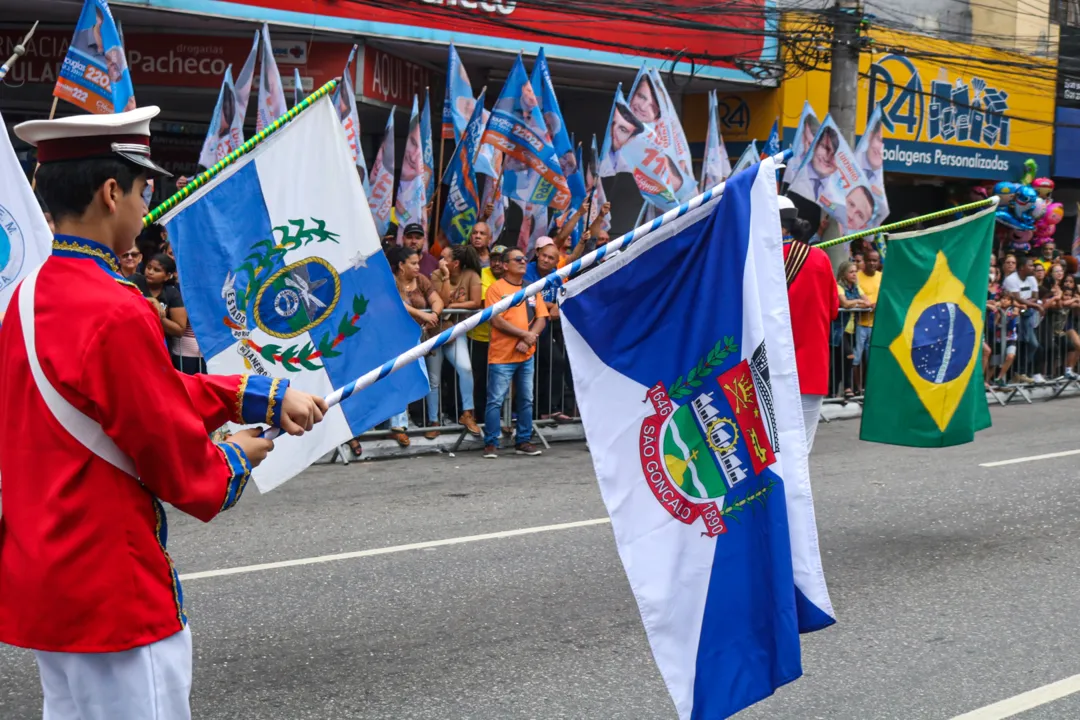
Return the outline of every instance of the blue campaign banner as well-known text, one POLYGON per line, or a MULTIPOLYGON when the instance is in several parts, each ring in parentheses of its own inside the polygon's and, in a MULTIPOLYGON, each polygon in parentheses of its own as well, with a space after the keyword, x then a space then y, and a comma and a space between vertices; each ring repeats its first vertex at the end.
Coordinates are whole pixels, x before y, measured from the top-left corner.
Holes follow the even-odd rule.
POLYGON ((425 186, 425 197, 430 199, 435 197, 435 177, 433 143, 431 118, 430 97, 429 89, 425 89, 425 100, 421 116, 420 127, 423 155, 425 186))
POLYGON ((526 73, 522 59, 519 54, 488 121, 482 142, 493 146, 504 153, 504 181, 507 194, 532 203, 553 207, 558 210, 565 210, 571 202, 571 193, 560 167, 559 159, 547 136, 547 131, 537 97, 526 73))
POLYGON ((567 129, 555 92, 543 49, 541 49, 532 72, 531 83, 539 101, 540 110, 553 147, 559 159, 559 165, 571 193, 570 209, 576 209, 584 200, 586 193, 583 177, 580 172, 580 165, 567 129))
POLYGON ((477 221, 479 212, 479 195, 474 163, 484 131, 483 112, 483 103, 485 92, 482 92, 474 108, 473 114, 446 171, 443 181, 449 189, 440 224, 449 242, 454 245, 467 243, 477 221))
POLYGON ((458 142, 472 114, 474 103, 471 82, 453 43, 450 43, 448 54, 447 77, 446 90, 442 113, 442 127, 441 138, 458 142))
POLYGON ((85 0, 72 40, 59 72, 53 94, 91 113, 108 114, 127 111, 135 108, 134 92, 121 37, 106 0, 85 0))
POLYGON ((882 107, 878 105, 867 122, 867 129, 857 144, 855 150, 856 161, 868 184, 873 195, 875 204, 871 226, 883 224, 890 211, 884 185, 884 148, 882 107))

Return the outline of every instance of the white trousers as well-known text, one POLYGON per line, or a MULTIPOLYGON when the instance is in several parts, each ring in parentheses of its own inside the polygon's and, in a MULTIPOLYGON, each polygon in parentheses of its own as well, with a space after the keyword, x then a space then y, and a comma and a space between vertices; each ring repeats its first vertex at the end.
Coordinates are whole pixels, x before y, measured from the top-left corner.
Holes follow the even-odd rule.
POLYGON ((76 653, 35 651, 44 695, 43 720, 190 720, 189 696, 192 682, 192 643, 190 629, 186 626, 182 631, 157 642, 125 651, 109 653, 76 653))
POLYGON ((815 395, 801 394, 801 400, 803 412, 806 438, 808 456, 812 450, 820 417, 823 399, 823 395, 815 395))

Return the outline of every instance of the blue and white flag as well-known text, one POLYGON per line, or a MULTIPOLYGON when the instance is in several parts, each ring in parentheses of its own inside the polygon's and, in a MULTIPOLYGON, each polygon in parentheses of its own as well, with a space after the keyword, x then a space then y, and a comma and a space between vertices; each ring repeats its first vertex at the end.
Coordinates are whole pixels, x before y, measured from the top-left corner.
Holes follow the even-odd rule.
POLYGON ((565 179, 571 194, 570 204, 567 210, 569 212, 579 207, 585 198, 586 192, 574 146, 570 138, 557 98, 544 52, 541 48, 532 71, 531 84, 537 98, 548 136, 557 156, 561 173, 565 179))
POLYGON ((762 158, 767 157, 773 157, 780 153, 779 124, 779 118, 776 118, 761 152, 762 158))
POLYGON ((287 112, 287 107, 283 88, 278 67, 274 55, 268 26, 265 22, 262 26, 262 57, 260 67, 260 81, 258 91, 258 102, 256 132, 260 131, 287 112))
MULTIPOLYGON (((289 378, 298 389, 324 396, 419 342, 420 328, 408 315, 394 281, 331 99, 320 99, 263 144, 222 172, 162 220, 174 245, 188 315, 211 373, 250 373, 289 378)), ((364 432, 428 392, 428 382, 420 365, 412 364, 331 409, 323 423, 302 437, 279 437, 276 451, 254 472, 254 479, 264 492, 289 479, 336 446, 364 432)))
POLYGON ((768 158, 757 168, 731 177, 721 198, 712 201, 644 237, 607 262, 567 283, 560 309, 581 414, 602 495, 611 517, 614 534, 655 658, 682 720, 715 720, 729 717, 802 675, 799 633, 821 629, 835 623, 821 564, 808 470, 806 443, 787 296, 774 162, 768 158), (710 288, 710 300, 703 304, 700 288, 710 288))
POLYGON ((884 184, 883 160, 884 160, 883 118, 882 107, 878 104, 867 123, 866 128, 855 149, 855 155, 858 166, 874 198, 874 211, 870 226, 878 226, 884 223, 890 211, 884 184))
POLYGON ((486 93, 482 92, 475 106, 472 117, 449 163, 442 183, 448 186, 446 202, 442 215, 440 226, 451 245, 466 244, 478 219, 480 208, 480 200, 474 163, 484 130, 483 115, 483 100, 486 93))
POLYGON ((384 138, 376 155, 370 178, 370 189, 369 198, 373 217, 380 237, 386 233, 390 223, 393 203, 395 164, 395 149, 394 122, 395 112, 391 109, 385 128, 384 138))
POLYGON ((349 152, 360 174, 366 191, 368 185, 368 172, 361 145, 361 125, 356 104, 353 80, 353 64, 358 47, 354 44, 349 56, 341 78, 332 95, 347 142, 349 152))
POLYGON ((804 104, 791 148, 792 154, 785 167, 782 180, 790 185, 794 180, 798 171, 801 167, 821 124, 808 101, 804 101, 804 104))
POLYGON ((504 154, 504 190, 508 196, 528 203, 549 205, 558 210, 565 210, 570 204, 571 196, 567 181, 561 170, 558 156, 550 141, 538 98, 525 71, 520 53, 512 68, 491 114, 482 141, 493 146, 504 154))
POLYGON ((425 99, 420 122, 421 139, 422 143, 425 184, 425 197, 431 199, 435 198, 436 185, 431 117, 430 96, 429 90, 425 87, 425 99))
POLYGON ((762 159, 757 147, 756 140, 753 140, 746 148, 738 160, 731 174, 737 173, 756 164, 762 159))
MULTIPOLYGON (((489 204, 493 209, 487 221, 491 231, 491 245, 501 244, 500 239, 505 226, 505 214, 509 202, 503 194, 501 171, 496 177, 488 177, 485 183, 481 204, 481 209, 486 209, 489 204)), ((500 152, 496 158, 501 169, 502 157, 500 152)))
MULTIPOLYGON (((32 189, 14 151, 7 131, 0 133, 0 314, 5 312, 15 288, 23 278, 47 259, 51 251, 52 235, 32 189)), ((0 116, 0 127, 5 127, 2 116, 0 116)))
POLYGON ((452 140, 457 144, 471 117, 475 103, 472 95, 471 82, 453 43, 449 45, 446 88, 442 113, 442 138, 452 140))
POLYGON ((398 242, 401 243, 405 227, 412 223, 420 223, 427 231, 428 221, 427 207, 430 201, 426 194, 427 183, 420 113, 418 97, 414 95, 411 115, 399 182, 395 202, 395 214, 398 225, 398 242))
POLYGON ((107 0, 85 0, 71 41, 60 67, 53 93, 54 97, 63 99, 91 113, 109 114, 133 110, 136 105, 121 32, 112 15, 107 0))
POLYGON ((703 192, 718 185, 732 173, 730 159, 719 128, 717 95, 715 90, 710 90, 709 95, 709 115, 704 160, 703 158, 702 180, 700 190, 703 192))
POLYGON ((243 144, 243 113, 232 78, 232 66, 228 65, 225 71, 219 95, 199 158, 198 164, 204 168, 209 168, 243 144))
POLYGON ((672 181, 678 186, 677 199, 681 202, 689 201, 696 193, 697 182, 694 176, 690 147, 676 110, 658 69, 642 67, 631 91, 630 108, 645 123, 652 126, 651 139, 653 144, 674 161, 676 168, 671 172, 678 173, 679 178, 672 181), (655 116, 656 120, 646 119, 655 116))

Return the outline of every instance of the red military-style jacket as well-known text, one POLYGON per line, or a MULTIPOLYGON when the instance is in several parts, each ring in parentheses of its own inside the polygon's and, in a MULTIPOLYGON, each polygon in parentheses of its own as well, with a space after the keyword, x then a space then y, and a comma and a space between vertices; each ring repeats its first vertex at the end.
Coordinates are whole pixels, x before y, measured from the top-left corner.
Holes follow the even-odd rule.
POLYGON ((214 444, 207 434, 227 421, 278 425, 287 382, 256 376, 186 376, 173 369, 159 318, 135 287, 120 276, 117 256, 107 247, 79 237, 59 235, 36 281, 34 324, 37 354, 45 378, 67 402, 97 423, 134 465, 138 479, 95 455, 67 432, 46 404, 32 376, 22 329, 18 287, 0 331, 0 409, 0 642, 39 650, 77 652, 121 651, 154 642, 180 631, 186 623, 179 577, 166 548, 167 526, 162 501, 206 522, 238 501, 250 476, 251 464, 237 444, 214 444))
MULTIPOLYGON (((822 249, 809 247, 805 259, 798 273, 788 287, 789 303, 801 395, 824 395, 828 394, 830 353, 830 324, 838 316, 839 304, 837 284, 828 255, 822 249)), ((784 257, 787 262, 793 246, 792 242, 784 242, 784 257)))

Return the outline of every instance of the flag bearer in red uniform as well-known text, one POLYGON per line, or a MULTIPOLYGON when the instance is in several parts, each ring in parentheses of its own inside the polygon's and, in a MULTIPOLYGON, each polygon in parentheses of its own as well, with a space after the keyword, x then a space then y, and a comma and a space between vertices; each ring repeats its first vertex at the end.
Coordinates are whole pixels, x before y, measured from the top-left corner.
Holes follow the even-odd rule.
POLYGON ((784 252, 790 309, 808 452, 812 450, 824 396, 828 393, 830 348, 829 343, 831 322, 838 316, 839 304, 837 285, 829 258, 823 250, 809 246, 803 239, 794 239, 792 231, 798 217, 796 208, 788 197, 779 196, 781 223, 784 235, 784 252))
POLYGON ((325 402, 289 388, 287 381, 255 376, 186 376, 173 370, 157 312, 119 272, 118 255, 133 247, 146 208, 141 197, 148 178, 167 174, 149 159, 149 121, 159 110, 151 106, 131 112, 22 123, 15 134, 38 148, 37 184, 57 222, 52 256, 23 281, 12 300, 0 333, 0 469, 3 491, 0 524, 0 642, 35 650, 43 688, 45 720, 188 720, 192 646, 178 574, 166 549, 167 529, 163 502, 206 522, 238 502, 252 470, 273 446, 254 431, 240 432, 218 445, 207 434, 227 421, 273 425, 298 435, 321 419, 325 402))

